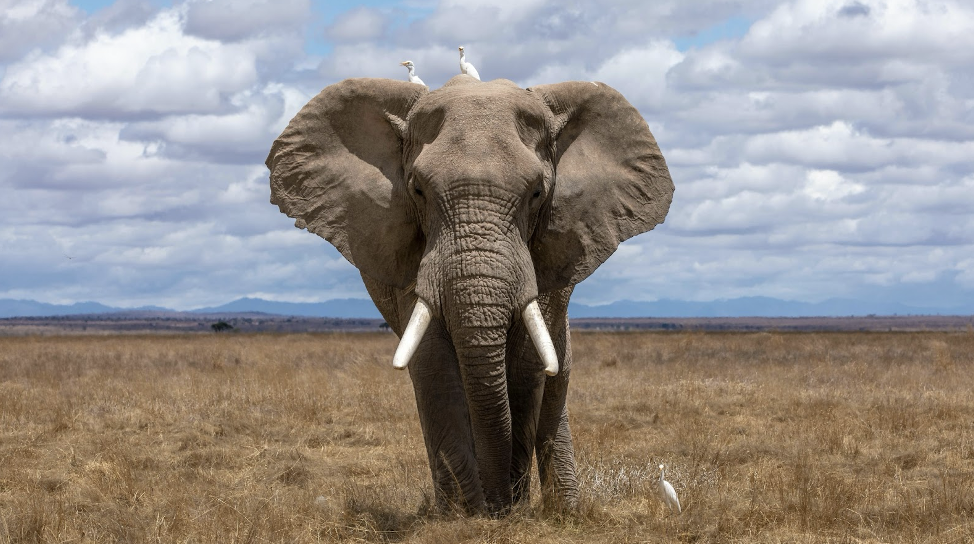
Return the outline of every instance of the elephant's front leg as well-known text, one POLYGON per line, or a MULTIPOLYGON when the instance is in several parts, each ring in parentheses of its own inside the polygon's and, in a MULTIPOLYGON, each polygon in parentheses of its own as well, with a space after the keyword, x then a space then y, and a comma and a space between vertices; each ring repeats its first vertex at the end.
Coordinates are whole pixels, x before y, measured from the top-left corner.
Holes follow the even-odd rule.
POLYGON ((561 367, 558 374, 545 378, 543 397, 537 424, 536 447, 539 474, 543 497, 548 508, 573 510, 578 504, 578 479, 566 402, 572 364, 572 358, 567 309, 572 287, 543 296, 542 305, 561 367))
POLYGON ((534 346, 523 327, 519 322, 511 329, 507 358, 508 393, 512 423, 511 481, 513 485, 513 500, 515 504, 530 502, 531 461, 533 456, 544 387, 543 365, 534 346))
MULTIPOLYGON (((559 420, 552 411, 556 411, 559 403, 564 408, 568 372, 570 368, 570 350, 567 345, 567 302, 571 292, 571 287, 559 291, 540 295, 538 300, 558 356, 561 368, 558 375, 547 379, 542 370, 544 366, 533 343, 528 336, 522 322, 516 322, 511 331, 507 357, 509 398, 512 420, 512 456, 511 475, 514 502, 529 502, 531 463, 536 448, 538 452, 539 474, 543 483, 554 474, 562 474, 560 470, 547 470, 552 466, 563 466, 560 462, 551 463, 552 459, 562 459, 566 457, 564 451, 553 455, 550 446, 542 451, 542 444, 561 441, 560 436, 568 436, 568 456, 573 459, 570 437, 567 427, 567 411, 564 430, 559 432, 559 420)), ((546 496, 549 490, 544 488, 546 496)))
POLYGON ((437 511, 444 512, 458 507, 470 513, 484 511, 485 499, 475 454, 466 400, 460 377, 458 364, 452 344, 440 320, 433 320, 408 368, 413 385, 432 476, 437 511))
MULTIPOLYGON (((556 376, 547 378, 538 426, 536 447, 538 462, 539 476, 546 507, 558 510, 573 510, 578 504, 578 481, 572 437, 569 426, 566 399, 570 373, 570 369, 565 369, 556 376)), ((569 367, 571 358, 570 349, 567 348, 565 357, 561 359, 569 367)))

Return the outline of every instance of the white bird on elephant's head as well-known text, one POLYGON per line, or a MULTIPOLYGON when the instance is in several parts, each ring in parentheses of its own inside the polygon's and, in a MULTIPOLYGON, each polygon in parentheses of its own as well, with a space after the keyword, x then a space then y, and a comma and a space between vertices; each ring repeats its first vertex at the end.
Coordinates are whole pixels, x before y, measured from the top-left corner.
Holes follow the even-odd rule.
POLYGON ((465 61, 465 56, 464 47, 460 45, 459 49, 460 57, 460 69, 462 74, 467 74, 479 80, 481 79, 475 67, 470 63, 465 61))
POLYGON ((407 67, 408 71, 408 80, 412 83, 422 85, 426 85, 415 73, 414 64, 411 60, 407 60, 400 63, 401 66, 407 67))
POLYGON ((664 464, 659 465, 661 472, 657 485, 657 493, 661 501, 668 507, 671 512, 675 511, 678 513, 682 512, 679 500, 673 487, 669 482, 664 479, 664 464))

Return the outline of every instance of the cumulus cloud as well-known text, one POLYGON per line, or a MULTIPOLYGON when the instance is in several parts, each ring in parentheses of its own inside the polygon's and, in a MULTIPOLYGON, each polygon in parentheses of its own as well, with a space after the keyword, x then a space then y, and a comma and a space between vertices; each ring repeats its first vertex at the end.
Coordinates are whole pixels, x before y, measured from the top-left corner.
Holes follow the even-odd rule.
POLYGON ((63 302, 92 299, 123 305, 158 304, 181 308, 219 304, 243 295, 303 301, 366 295, 356 270, 322 239, 301 230, 270 204, 264 158, 271 142, 301 106, 322 87, 346 77, 406 78, 400 60, 413 60, 421 77, 434 89, 459 72, 457 46, 463 45, 484 79, 508 78, 523 86, 569 80, 601 80, 618 89, 643 113, 662 148, 677 188, 668 220, 653 231, 630 240, 576 291, 576 301, 594 304, 626 299, 678 298, 696 300, 759 296, 815 301, 838 296, 943 306, 974 294, 971 258, 974 236, 974 79, 966 68, 974 61, 974 8, 959 0, 720 0, 655 2, 650 10, 644 1, 454 0, 344 9, 327 19, 316 17, 308 0, 188 0, 160 10, 143 0, 122 0, 88 17, 62 0, 6 0, 0 12, 0 173, 0 242, 4 247, 2 296, 63 302), (324 38, 328 46, 310 53, 303 40, 324 38))
POLYGON ((68 34, 75 30, 81 18, 81 12, 66 0, 1 0, 0 5, 0 63, 16 60, 33 51, 40 51, 57 45, 68 34))
MULTIPOLYGON (((565 77, 579 79, 598 71, 610 60, 633 50, 650 50, 659 42, 700 33, 730 17, 762 12, 771 1, 755 0, 739 3, 711 0, 689 3, 678 0, 665 0, 649 6, 643 1, 627 0, 608 3, 588 0, 567 3, 553 0, 509 1, 451 1, 440 2, 430 15, 414 20, 403 28, 398 28, 390 33, 399 46, 408 49, 428 49, 435 52, 435 66, 423 70, 422 75, 433 69, 435 77, 423 79, 436 87, 458 72, 456 46, 465 45, 468 57, 485 79, 504 78, 526 85, 554 82, 545 77, 565 77), (448 66, 447 77, 440 76, 439 66, 448 66)), ((651 77, 658 69, 650 58, 635 66, 627 79, 636 81, 641 71, 649 67, 651 77)))
POLYGON ((90 38, 100 32, 117 33, 133 27, 142 26, 155 15, 155 7, 147 0, 117 0, 112 4, 97 11, 82 24, 83 33, 90 38))
POLYGON ((245 48, 183 35, 181 16, 176 10, 162 12, 142 27, 126 30, 116 35, 100 33, 89 42, 64 44, 54 53, 25 59, 8 66, 0 85, 0 112, 10 115, 33 114, 112 118, 190 112, 209 111, 220 108, 226 95, 248 88, 256 82, 255 54, 245 48))
POLYGON ((968 4, 950 0, 870 0, 865 2, 844 0, 802 0, 782 4, 769 15, 755 23, 741 43, 742 52, 751 57, 764 59, 773 65, 793 65, 815 62, 855 63, 889 69, 889 62, 900 63, 913 60, 950 64, 962 64, 974 57, 974 38, 970 31, 974 18, 974 10, 968 4), (952 53, 948 59, 941 56, 948 52, 952 53))
POLYGON ((278 89, 269 86, 261 91, 245 91, 230 98, 229 102, 239 109, 221 114, 191 114, 179 116, 170 116, 157 120, 130 123, 118 136, 125 141, 144 142, 153 147, 146 150, 147 155, 228 163, 252 164, 262 162, 274 138, 279 134, 278 123, 285 115, 285 99, 278 89))
POLYGON ((376 10, 360 7, 351 10, 340 15, 336 19, 325 31, 325 35, 331 40, 339 42, 366 42, 375 40, 382 36, 387 26, 387 20, 385 16, 376 10))
POLYGON ((190 0, 187 5, 185 29, 187 34, 203 38, 224 41, 237 41, 269 33, 291 31, 298 31, 309 16, 311 7, 310 0, 190 0))

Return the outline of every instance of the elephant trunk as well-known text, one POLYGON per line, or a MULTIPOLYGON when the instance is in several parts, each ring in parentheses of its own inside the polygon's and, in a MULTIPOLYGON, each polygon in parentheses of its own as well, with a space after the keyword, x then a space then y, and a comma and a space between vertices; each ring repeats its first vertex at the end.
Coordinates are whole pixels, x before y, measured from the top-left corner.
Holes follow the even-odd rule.
POLYGON ((507 388, 506 359, 507 336, 514 310, 509 286, 504 286, 500 281, 482 276, 455 280, 448 289, 454 293, 444 308, 445 320, 456 350, 460 369, 460 375, 467 402, 476 457, 487 508, 490 514, 503 514, 513 502, 511 475, 512 443, 511 415, 507 388))

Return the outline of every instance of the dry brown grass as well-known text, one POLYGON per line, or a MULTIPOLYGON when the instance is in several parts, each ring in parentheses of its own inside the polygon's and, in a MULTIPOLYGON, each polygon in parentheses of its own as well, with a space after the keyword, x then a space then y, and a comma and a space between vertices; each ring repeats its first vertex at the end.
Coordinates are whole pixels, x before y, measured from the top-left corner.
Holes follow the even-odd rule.
POLYGON ((569 401, 584 499, 577 515, 556 518, 527 507, 500 521, 426 514, 431 485, 408 377, 390 368, 396 338, 389 334, 36 337, 0 338, 0 543, 15 542, 565 542, 973 542, 974 536, 974 333, 575 333, 576 364, 569 401), (662 461, 685 506, 682 515, 667 515, 652 491, 662 461))

